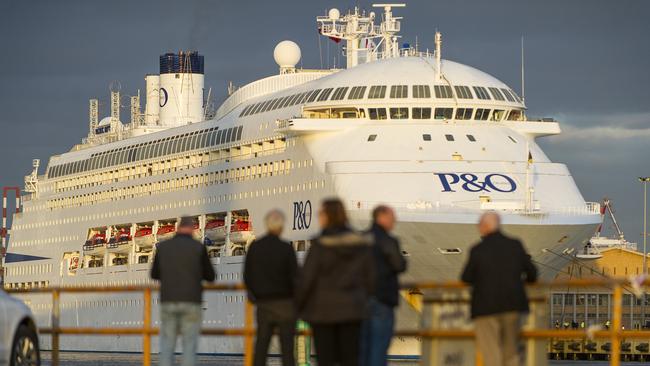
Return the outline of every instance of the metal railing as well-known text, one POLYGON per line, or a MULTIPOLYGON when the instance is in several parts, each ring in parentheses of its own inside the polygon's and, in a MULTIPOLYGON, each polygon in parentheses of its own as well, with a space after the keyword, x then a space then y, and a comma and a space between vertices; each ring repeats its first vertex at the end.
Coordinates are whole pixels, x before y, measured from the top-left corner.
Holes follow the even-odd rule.
MULTIPOLYGON (((8 294, 52 293, 51 327, 39 329, 40 334, 51 334, 51 348, 52 366, 59 366, 59 339, 61 335, 121 335, 142 336, 143 366, 151 366, 151 336, 158 335, 159 329, 152 326, 152 292, 159 289, 154 286, 108 286, 100 287, 82 286, 80 287, 58 287, 27 289, 7 289, 8 294), (62 293, 105 293, 108 292, 142 292, 144 301, 143 312, 143 327, 66 327, 60 325, 60 298, 62 293)), ((624 287, 631 285, 628 280, 608 279, 582 279, 535 283, 528 286, 529 290, 573 287, 580 288, 601 286, 611 288, 613 292, 612 326, 607 330, 596 330, 588 334, 587 330, 549 329, 542 328, 521 330, 521 339, 532 340, 561 338, 572 339, 610 339, 611 347, 609 354, 610 366, 620 366, 621 358, 621 341, 625 339, 650 339, 650 330, 622 330, 622 301, 624 287)), ((244 336, 244 366, 251 366, 253 359, 253 341, 256 332, 253 323, 253 305, 249 302, 244 303, 244 328, 202 328, 201 334, 207 336, 244 336)), ((472 339, 475 335, 473 330, 459 329, 435 329, 424 329, 397 330, 394 335, 400 337, 418 337, 428 339, 472 339)), ((400 288, 419 293, 423 291, 457 292, 468 288, 467 284, 455 281, 447 282, 423 282, 403 283, 400 288)), ((244 284, 210 284, 203 287, 207 291, 240 291, 245 290, 244 284)), ((482 359, 477 350, 476 365, 482 365, 482 359)), ((463 300, 441 300, 441 302, 466 302, 467 298, 463 300)), ((307 336, 312 333, 302 330, 296 334, 307 336)), ((643 286, 650 286, 650 280, 646 280, 643 286)), ((541 301, 539 297, 533 299, 533 301, 541 301)), ((547 299, 543 296, 542 301, 547 299)))

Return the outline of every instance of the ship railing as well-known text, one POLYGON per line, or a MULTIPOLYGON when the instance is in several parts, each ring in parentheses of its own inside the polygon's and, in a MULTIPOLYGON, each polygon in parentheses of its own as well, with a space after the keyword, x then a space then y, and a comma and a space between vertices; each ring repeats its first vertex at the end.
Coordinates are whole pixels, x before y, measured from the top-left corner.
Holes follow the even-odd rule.
MULTIPOLYGON (((561 280, 534 283, 527 286, 531 310, 519 337, 527 343, 527 357, 537 360, 546 360, 550 353, 555 353, 554 346, 561 340, 606 340, 610 343, 602 346, 612 366, 621 366, 622 345, 629 340, 643 340, 650 343, 650 330, 625 330, 623 326, 623 293, 632 286, 647 289, 650 285, 650 279, 634 284, 627 279, 599 278, 561 280), (586 329, 549 329, 550 322, 547 318, 548 292, 554 289, 589 288, 605 288, 612 291, 611 324, 607 327, 590 327, 586 329), (550 339, 551 345, 543 344, 550 339)), ((60 336, 109 335, 142 336, 143 366, 151 366, 151 345, 152 337, 159 334, 159 328, 152 326, 152 297, 158 286, 66 286, 22 289, 6 289, 8 293, 16 295, 33 294, 51 294, 51 326, 39 328, 39 333, 51 335, 51 366, 59 366, 60 336), (71 327, 61 324, 61 296, 65 293, 143 293, 143 319, 141 327, 71 327)), ((467 284, 456 281, 420 281, 401 284, 403 296, 410 305, 422 311, 422 320, 419 329, 401 329, 394 332, 394 337, 414 337, 422 340, 422 358, 433 357, 442 350, 440 341, 472 341, 475 334, 468 317, 469 289, 467 284)), ((242 328, 203 328, 200 333, 205 336, 235 336, 244 338, 243 365, 251 366, 253 359, 253 342, 256 331, 253 324, 253 305, 247 300, 244 304, 244 323, 242 328)), ((218 283, 203 286, 206 291, 246 291, 242 283, 218 283)), ((304 326, 296 333, 298 337, 311 336, 311 332, 304 326)), ((475 351, 475 365, 483 366, 482 357, 479 351, 475 351)), ((309 365, 310 353, 297 355, 308 360, 300 365, 309 365)), ((423 359, 424 364, 438 364, 431 360, 423 359)), ((470 348, 462 351, 468 355, 472 352, 470 348)), ((644 343, 645 355, 650 356, 644 343)))

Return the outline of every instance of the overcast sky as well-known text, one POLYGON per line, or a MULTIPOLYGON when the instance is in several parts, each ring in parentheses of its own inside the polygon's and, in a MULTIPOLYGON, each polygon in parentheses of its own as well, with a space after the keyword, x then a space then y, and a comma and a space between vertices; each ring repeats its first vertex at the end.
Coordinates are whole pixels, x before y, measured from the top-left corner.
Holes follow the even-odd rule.
MULTIPOLYGON (((247 1, 243 0, 151 1, 116 0, 96 1, 4 1, 0 2, 0 172, 0 185, 19 185, 30 170, 31 159, 40 158, 44 167, 50 155, 65 151, 87 134, 88 98, 100 97, 100 114, 108 114, 108 86, 111 80, 121 80, 124 94, 134 94, 138 88, 144 89, 144 74, 156 73, 159 53, 195 48, 205 55, 206 86, 212 86, 219 101, 223 99, 228 81, 239 85, 278 72, 272 57, 274 45, 285 38, 300 44, 305 69, 332 65, 336 46, 322 39, 322 62, 314 16, 325 14, 327 8, 347 9, 357 4, 368 8, 371 1, 326 1, 304 0, 247 1)), ((493 75, 520 91, 520 37, 525 36, 526 62, 526 98, 529 116, 549 116, 560 120, 564 134, 543 139, 541 143, 552 161, 567 163, 586 200, 599 201, 605 196, 612 198, 628 239, 642 242, 642 188, 636 177, 650 174, 650 4, 647 0, 512 0, 410 0, 406 9, 396 9, 396 15, 404 16, 402 27, 403 42, 415 43, 416 36, 421 48, 433 48, 432 38, 436 28, 443 33, 443 58, 471 65, 493 75)), ((128 119, 127 107, 121 113, 128 119)))

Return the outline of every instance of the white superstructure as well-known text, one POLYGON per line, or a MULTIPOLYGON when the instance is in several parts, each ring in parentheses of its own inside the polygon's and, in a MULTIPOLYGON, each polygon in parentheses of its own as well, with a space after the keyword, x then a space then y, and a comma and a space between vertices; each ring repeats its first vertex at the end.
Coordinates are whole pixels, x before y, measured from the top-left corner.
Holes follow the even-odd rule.
MULTIPOLYGON (((342 197, 355 226, 366 227, 372 207, 382 202, 395 206, 400 221, 397 230, 410 261, 408 279, 456 279, 470 245, 478 239, 474 225, 484 210, 500 211, 507 231, 523 240, 543 274, 553 276, 589 238, 600 221, 599 204, 585 202, 565 165, 551 162, 535 141, 538 137, 560 134, 560 125, 554 120, 532 120, 526 117, 526 106, 510 87, 480 70, 441 58, 442 35, 435 34, 436 53, 397 46, 401 19, 391 14, 395 5, 382 4, 383 16, 355 10, 345 15, 334 9, 317 21, 321 35, 346 41, 347 70, 307 70, 296 68, 301 52, 293 42, 282 43, 274 52, 281 72, 230 91, 230 95, 214 113, 204 108, 203 57, 194 52, 161 55, 161 74, 146 76, 145 113, 140 113, 139 100, 133 100, 130 124, 119 118, 119 88, 113 88, 113 116, 98 120, 95 101, 90 103, 90 134, 70 151, 50 157, 46 173, 30 180, 30 191, 23 198, 22 212, 15 215, 6 259, 6 287, 146 284, 156 242, 173 234, 179 216, 196 216, 196 237, 206 243, 221 281, 241 281, 241 267, 247 244, 263 233, 262 216, 272 208, 282 208, 289 218, 286 236, 300 253, 308 249, 309 239, 318 233, 316 208, 323 197, 342 197)), ((62 324, 118 326, 138 325, 142 303, 137 295, 117 294, 108 296, 69 295, 62 298, 62 324)), ((206 294, 205 327, 241 327, 243 293, 206 294)), ((69 337, 61 340, 64 349, 138 351, 139 343, 116 337, 69 337)), ((208 338, 201 340, 200 352, 240 353, 241 339, 208 338)), ((42 325, 49 323, 49 298, 33 295, 28 300, 42 325)), ((397 341, 395 352, 414 352, 411 341, 397 341)))

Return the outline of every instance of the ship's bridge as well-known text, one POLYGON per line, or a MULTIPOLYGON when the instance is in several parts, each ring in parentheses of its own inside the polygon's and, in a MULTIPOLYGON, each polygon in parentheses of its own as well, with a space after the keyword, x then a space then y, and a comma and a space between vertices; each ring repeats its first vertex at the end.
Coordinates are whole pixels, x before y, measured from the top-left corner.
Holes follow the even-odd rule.
MULTIPOLYGON (((366 120, 411 120, 449 122, 470 121, 517 122, 526 121, 524 102, 510 87, 493 76, 469 66, 447 60, 440 60, 426 55, 406 55, 362 64, 322 77, 295 87, 247 100, 236 110, 239 118, 254 117, 271 118, 278 115, 276 111, 299 105, 299 112, 290 119, 294 122, 310 120, 310 127, 319 128, 315 120, 327 120, 326 129, 336 128, 337 122, 348 127, 351 119, 366 120)), ((279 125, 280 129, 289 122, 280 120, 279 125)), ((548 134, 554 132, 549 130, 540 134, 548 134)), ((556 128, 548 124, 547 128, 556 128)))
POLYGON ((524 103, 510 87, 496 78, 473 67, 442 59, 439 66, 433 57, 407 55, 363 64, 319 79, 309 84, 314 88, 322 90, 318 96, 310 95, 305 106, 306 110, 316 106, 368 104, 421 104, 431 105, 434 98, 434 105, 473 105, 479 107, 486 107, 521 110, 525 109, 524 103))

